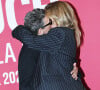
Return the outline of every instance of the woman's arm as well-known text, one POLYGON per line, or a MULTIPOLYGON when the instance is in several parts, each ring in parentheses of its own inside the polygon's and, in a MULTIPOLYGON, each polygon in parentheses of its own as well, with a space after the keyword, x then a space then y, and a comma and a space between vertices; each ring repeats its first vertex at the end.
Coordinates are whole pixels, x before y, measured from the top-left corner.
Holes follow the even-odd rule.
POLYGON ((47 33, 49 34, 38 36, 34 36, 28 29, 21 25, 17 27, 12 31, 12 33, 13 37, 21 41, 22 43, 27 45, 29 49, 30 48, 31 48, 39 50, 43 50, 47 51, 50 50, 59 49, 61 45, 62 41, 63 42, 65 34, 64 33, 60 28, 56 28, 52 29, 47 33))

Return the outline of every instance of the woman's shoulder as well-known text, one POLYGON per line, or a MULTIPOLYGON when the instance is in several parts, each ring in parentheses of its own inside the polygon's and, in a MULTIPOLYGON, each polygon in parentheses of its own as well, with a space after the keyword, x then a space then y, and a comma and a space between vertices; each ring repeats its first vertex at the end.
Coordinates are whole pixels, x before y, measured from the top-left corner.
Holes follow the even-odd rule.
POLYGON ((51 28, 49 32, 49 33, 56 34, 62 34, 63 36, 64 32, 63 29, 60 27, 54 27, 56 28, 51 28))
POLYGON ((53 28, 49 31, 51 32, 60 33, 64 34, 65 33, 71 34, 69 33, 74 33, 75 30, 67 27, 56 27, 54 28, 53 28))

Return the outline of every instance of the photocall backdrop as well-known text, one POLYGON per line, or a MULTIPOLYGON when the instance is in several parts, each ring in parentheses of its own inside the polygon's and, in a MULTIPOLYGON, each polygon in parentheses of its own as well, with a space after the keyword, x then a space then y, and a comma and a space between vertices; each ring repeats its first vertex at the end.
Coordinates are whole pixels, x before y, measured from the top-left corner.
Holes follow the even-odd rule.
MULTIPOLYGON (((24 20, 24 17, 28 11, 30 11, 35 8, 44 8, 46 4, 50 3, 48 2, 58 1, 56 0, 0 0, 0 90, 19 90, 18 71, 18 58, 20 50, 22 46, 22 43, 12 37, 11 33, 12 31, 17 25, 22 24, 23 24, 24 20)), ((69 2, 74 6, 77 11, 78 15, 79 16, 83 32, 84 32, 84 41, 81 47, 80 51, 81 67, 85 74, 85 78, 84 78, 87 84, 91 90, 100 90, 100 50, 100 10, 100 0, 66 0, 69 2)))

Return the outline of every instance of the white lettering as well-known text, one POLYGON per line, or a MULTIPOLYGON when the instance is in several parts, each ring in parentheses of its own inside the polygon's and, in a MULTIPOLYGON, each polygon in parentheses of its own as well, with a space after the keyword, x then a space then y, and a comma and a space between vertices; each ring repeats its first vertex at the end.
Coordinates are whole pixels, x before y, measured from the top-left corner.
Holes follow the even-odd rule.
POLYGON ((4 29, 4 20, 2 8, 1 0, 0 1, 0 33, 2 33, 4 29))
POLYGON ((22 4, 22 5, 29 4, 30 4, 30 1, 28 0, 21 0, 22 4))
POLYGON ((6 1, 6 11, 8 23, 10 28, 13 29, 17 26, 17 24, 15 16, 14 3, 15 0, 9 0, 11 1, 7 0, 6 1))
POLYGON ((7 43, 6 50, 5 63, 8 63, 8 59, 11 58, 12 58, 13 62, 17 62, 16 61, 12 48, 10 43, 7 43), (9 54, 9 49, 11 54, 9 56, 8 52, 9 54))

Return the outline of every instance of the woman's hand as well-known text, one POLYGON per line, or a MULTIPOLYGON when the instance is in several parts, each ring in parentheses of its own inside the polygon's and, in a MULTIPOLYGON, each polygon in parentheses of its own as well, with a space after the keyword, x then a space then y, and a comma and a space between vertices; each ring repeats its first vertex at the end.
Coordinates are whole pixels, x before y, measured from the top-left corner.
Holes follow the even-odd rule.
POLYGON ((78 76, 78 68, 75 62, 73 65, 73 71, 72 69, 71 74, 73 78, 73 79, 77 80, 78 78, 77 74, 78 76))

